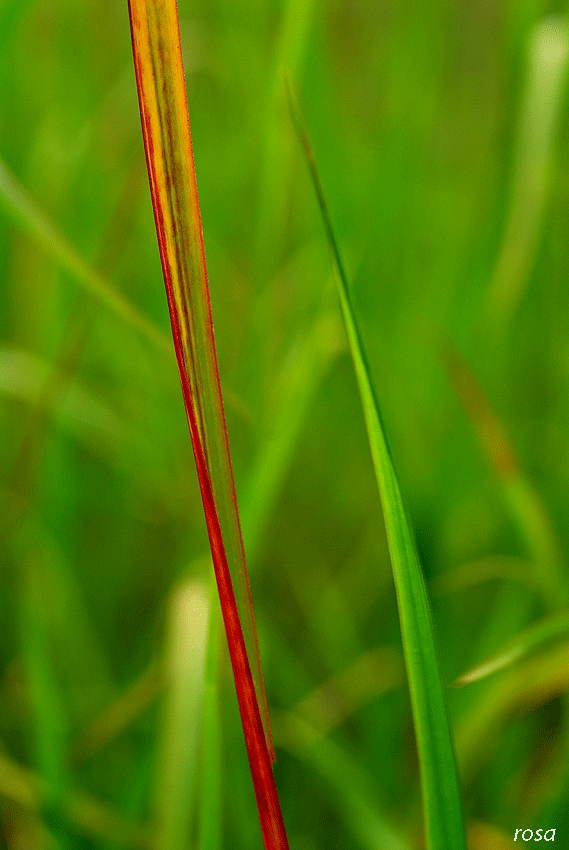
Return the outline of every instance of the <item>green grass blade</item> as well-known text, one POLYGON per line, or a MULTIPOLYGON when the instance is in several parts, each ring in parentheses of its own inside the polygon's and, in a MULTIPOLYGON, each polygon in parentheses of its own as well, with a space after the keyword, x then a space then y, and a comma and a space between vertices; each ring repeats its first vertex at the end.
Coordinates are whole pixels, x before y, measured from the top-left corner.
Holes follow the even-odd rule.
POLYGON ((532 32, 528 47, 528 79, 523 104, 512 182, 510 206, 503 241, 496 268, 487 293, 484 314, 486 327, 499 334, 506 329, 529 281, 550 188, 549 174, 557 126, 560 116, 569 56, 569 32, 565 18, 552 16, 539 22, 532 32))
POLYGON ((429 850, 459 850, 466 847, 455 761, 438 662, 430 610, 426 589, 414 541, 406 514, 371 375, 338 248, 309 140, 300 120, 299 113, 291 98, 292 113, 302 143, 316 193, 337 272, 338 294, 360 395, 376 476, 381 498, 398 602, 401 631, 419 756, 424 805, 426 839, 429 850))
POLYGON ((68 824, 62 814, 68 790, 68 778, 64 759, 67 719, 51 656, 46 619, 38 573, 39 565, 32 552, 23 555, 21 567, 22 589, 22 653, 27 686, 34 717, 34 756, 40 775, 45 778, 51 793, 42 800, 41 815, 53 836, 55 847, 67 846, 70 839, 68 824))
POLYGON ((269 518, 272 512, 309 406, 322 377, 340 351, 342 343, 338 341, 341 330, 337 313, 321 310, 310 326, 303 329, 288 351, 281 368, 275 376, 273 396, 275 400, 266 433, 251 469, 241 504, 241 520, 249 561, 253 564, 269 518))

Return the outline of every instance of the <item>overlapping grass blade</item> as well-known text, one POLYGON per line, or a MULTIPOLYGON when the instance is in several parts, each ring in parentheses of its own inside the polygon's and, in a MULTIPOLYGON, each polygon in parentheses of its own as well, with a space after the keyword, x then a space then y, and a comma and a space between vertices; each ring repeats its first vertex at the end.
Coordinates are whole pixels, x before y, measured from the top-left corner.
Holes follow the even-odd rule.
MULTIPOLYGON (((339 317, 326 306, 318 311, 308 329, 303 329, 284 356, 282 368, 276 376, 274 388, 274 404, 270 414, 266 437, 262 441, 252 469, 240 512, 249 558, 258 549, 279 492, 311 400, 324 372, 345 345, 339 337, 339 317)), ((221 784, 220 765, 221 735, 218 703, 219 691, 219 637, 220 614, 217 600, 211 598, 208 654, 203 711, 203 750, 207 755, 201 769, 202 780, 199 798, 199 850, 214 850, 221 846, 221 784)), ((128 727, 146 710, 164 688, 165 678, 161 665, 152 662, 135 682, 107 707, 74 744, 73 754, 76 761, 91 758, 128 727)), ((361 692, 377 693, 377 687, 369 682, 359 663, 346 687, 349 702, 361 700, 361 692)), ((389 682, 400 675, 398 659, 389 669, 389 682)), ((381 692, 386 688, 383 682, 378 685, 381 692)), ((203 571, 197 568, 191 572, 203 571)))
POLYGON ((289 88, 292 115, 301 141, 317 196, 337 274, 338 294, 361 400, 376 476, 381 498, 398 602, 401 631, 418 748, 424 804, 426 841, 429 850, 461 850, 465 845, 460 796, 454 755, 439 669, 429 603, 421 568, 403 502, 362 339, 351 300, 346 278, 308 136, 301 122, 299 112, 289 88))
POLYGON ((189 424, 243 726, 265 844, 267 848, 288 847, 271 767, 272 745, 251 600, 228 445, 215 348, 201 224, 195 176, 176 5, 175 0, 129 0, 134 59, 148 171, 157 233, 175 346, 187 416, 189 424))

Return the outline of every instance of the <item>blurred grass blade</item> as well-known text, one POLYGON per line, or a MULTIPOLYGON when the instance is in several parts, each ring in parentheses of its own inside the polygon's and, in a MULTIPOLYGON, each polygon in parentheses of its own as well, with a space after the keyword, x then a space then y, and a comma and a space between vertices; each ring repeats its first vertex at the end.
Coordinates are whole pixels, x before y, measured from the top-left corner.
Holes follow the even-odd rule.
MULTIPOLYGON (((137 850, 150 850, 154 847, 150 829, 130 823, 107 804, 82 791, 71 791, 65 801, 65 815, 77 830, 92 840, 91 845, 98 839, 100 847, 103 841, 116 842, 122 847, 137 848, 137 850)), ((12 802, 20 808, 33 813, 39 813, 44 805, 53 798, 53 790, 45 777, 31 771, 26 767, 10 759, 0 752, 0 795, 4 798, 3 805, 8 801, 12 802)))
POLYGON ((405 685, 405 677, 403 661, 400 651, 388 646, 381 646, 359 656, 351 665, 339 671, 305 696, 293 709, 293 714, 310 724, 314 731, 314 735, 326 736, 337 726, 373 698, 405 685))
POLYGON ((68 381, 64 395, 54 409, 46 411, 65 427, 72 423, 76 426, 83 426, 92 431, 101 432, 112 438, 126 442, 130 436, 116 414, 111 410, 106 402, 84 388, 77 381, 70 379, 57 368, 43 361, 31 352, 10 345, 0 345, 0 395, 12 396, 31 405, 41 405, 48 379, 53 383, 68 381))
POLYGON ((466 360, 449 339, 441 344, 441 355, 454 388, 475 430, 485 453, 503 489, 505 500, 511 515, 522 535, 533 564, 533 577, 543 596, 551 607, 556 608, 567 604, 568 593, 565 569, 559 545, 547 511, 534 487, 523 472, 502 425, 466 360))
POLYGON ((241 517, 244 538, 246 542, 249 562, 253 570, 256 555, 263 537, 263 532, 271 515, 309 406, 323 375, 342 348, 340 321, 336 312, 326 310, 319 313, 311 325, 302 329, 285 356, 281 367, 274 377, 272 397, 274 402, 268 418, 268 424, 251 471, 241 504, 241 517))
POLYGON ((156 850, 184 850, 193 840, 193 824, 196 812, 196 779, 199 773, 200 738, 205 679, 205 670, 210 604, 206 588, 200 582, 190 580, 177 587, 171 599, 166 663, 167 689, 165 710, 162 727, 162 748, 156 800, 158 825, 156 850))
POLYGON ((527 560, 515 556, 495 555, 472 560, 446 571, 435 578, 431 586, 432 594, 437 595, 442 595, 460 592, 485 582, 501 580, 527 586, 536 590, 536 584, 534 576, 533 564, 527 560))
POLYGON ((197 850, 219 850, 222 846, 222 783, 221 760, 222 738, 219 706, 220 682, 219 668, 221 640, 221 617, 218 600, 212 577, 210 593, 211 606, 205 676, 205 684, 203 714, 203 751, 205 755, 202 768, 202 784, 200 797, 199 832, 196 844, 197 850))
POLYGON ((51 255, 106 307, 134 327, 155 346, 171 355, 172 347, 168 338, 127 299, 113 288, 104 277, 91 267, 81 256, 72 245, 56 228, 22 186, 0 157, 0 197, 9 213, 18 220, 41 242, 51 255))
POLYGON ((531 33, 528 54, 528 79, 523 106, 512 182, 510 206, 503 241, 496 268, 486 297, 485 312, 486 326, 500 333, 506 328, 526 288, 531 271, 549 191, 549 169, 562 100, 569 56, 569 34, 566 22, 562 17, 551 16, 538 24, 531 33))
POLYGON ((563 611, 547 617, 534 624, 516 636, 499 652, 467 671, 454 682, 454 686, 462 686, 485 678, 512 665, 540 648, 545 644, 558 637, 565 636, 569 633, 569 611, 563 611))
POLYGON ((503 727, 513 714, 518 718, 522 712, 534 711, 538 706, 546 703, 569 689, 569 641, 565 641, 546 649, 534 657, 525 658, 522 663, 503 672, 494 679, 480 683, 481 694, 469 704, 457 725, 456 734, 456 753, 465 785, 469 785, 484 766, 493 753, 502 746, 503 738, 503 727))
POLYGON ((290 0, 284 6, 280 40, 271 52, 274 57, 272 77, 267 88, 268 97, 265 105, 264 126, 264 147, 261 153, 260 189, 256 216, 255 253, 257 260, 256 278, 265 279, 264 270, 271 267, 281 248, 280 241, 286 231, 287 203, 291 184, 294 147, 287 138, 285 122, 287 117, 281 106, 282 89, 281 70, 285 66, 293 76, 299 75, 306 61, 308 40, 316 5, 314 0, 290 0))
POLYGON ((77 765, 95 756, 145 712, 164 688, 164 675, 161 665, 156 662, 152 662, 135 681, 101 712, 89 726, 74 742, 71 752, 72 761, 77 765))
POLYGON ((426 838, 428 850, 461 850, 466 847, 455 761, 439 669, 429 604, 423 577, 410 527, 406 516, 395 470, 359 329, 351 301, 346 278, 308 136, 302 124, 299 111, 289 86, 291 110, 311 175, 336 268, 339 298, 362 404, 376 476, 381 498, 398 602, 401 630, 419 757, 424 805, 426 838))
POLYGON ((271 767, 272 745, 256 633, 230 459, 216 356, 201 224, 194 167, 176 5, 175 0, 129 0, 134 59, 148 171, 157 233, 178 365, 189 424, 243 726, 265 844, 267 848, 288 847, 271 767))
POLYGON ((50 794, 42 800, 41 815, 53 836, 55 847, 67 846, 70 840, 69 825, 63 814, 69 783, 68 773, 64 760, 68 720, 55 670, 49 643, 47 618, 40 580, 41 561, 33 551, 21 553, 20 571, 22 592, 21 601, 21 633, 22 655, 30 704, 33 708, 34 742, 34 758, 40 775, 44 777, 50 789, 50 794))

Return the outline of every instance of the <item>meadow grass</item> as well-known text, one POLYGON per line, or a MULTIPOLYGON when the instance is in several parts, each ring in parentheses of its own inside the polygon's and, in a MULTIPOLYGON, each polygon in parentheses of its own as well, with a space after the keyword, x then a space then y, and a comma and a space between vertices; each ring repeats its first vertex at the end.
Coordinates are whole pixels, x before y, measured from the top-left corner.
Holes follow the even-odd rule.
MULTIPOLYGON (((299 94, 342 253, 433 608, 444 686, 505 648, 519 660, 481 681, 446 691, 471 848, 509 846, 517 827, 556 828, 558 842, 568 836, 567 632, 546 624, 567 601, 568 347, 566 220, 569 200, 564 22, 542 24, 550 6, 533 3, 447 7, 424 0, 413 11, 397 3, 209 3, 207 8, 179 2, 193 140, 221 377, 277 757, 275 773, 291 848, 415 848, 422 828, 419 773, 387 544, 359 398, 334 292, 321 218, 287 108, 282 69, 287 67, 299 94), (500 465, 490 448, 507 445, 513 465, 500 465), (505 263, 512 244, 524 247, 516 268, 505 263), (531 216, 520 216, 525 191, 534 202, 531 216)), ((0 608, 0 815, 6 847, 158 847, 157 823, 167 808, 160 787, 176 710, 163 676, 172 633, 171 592, 183 581, 208 581, 207 540, 175 364, 168 345, 168 320, 143 161, 126 3, 6 2, 0 8, 0 267, 0 425, 2 600, 0 608)), ((219 640, 219 614, 212 594, 197 776, 178 837, 191 828, 191 846, 246 848, 262 846, 226 648, 219 640)), ((195 720, 197 702, 185 694, 185 707, 195 720)))

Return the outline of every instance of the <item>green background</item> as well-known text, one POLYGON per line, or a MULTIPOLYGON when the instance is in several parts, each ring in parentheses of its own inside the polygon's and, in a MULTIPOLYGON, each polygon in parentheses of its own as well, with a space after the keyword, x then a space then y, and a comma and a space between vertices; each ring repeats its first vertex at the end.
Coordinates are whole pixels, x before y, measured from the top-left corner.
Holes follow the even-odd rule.
MULTIPOLYGON (((569 425, 569 108, 562 53, 569 50, 564 18, 542 22, 565 5, 541 2, 308 2, 181 2, 179 8, 191 122, 221 379, 277 754, 275 774, 292 849, 416 847, 421 829, 420 793, 410 707, 402 666, 397 609, 380 508, 355 380, 342 329, 322 221, 285 99, 285 69, 296 88, 345 263, 431 598, 445 686, 530 624, 567 604, 569 425), (504 463, 506 441, 516 461, 504 463)), ((126 2, 0 2, 0 158, 54 230, 38 238, 37 215, 17 209, 13 182, 0 178, 0 819, 5 847, 120 847, 149 842, 159 806, 160 752, 168 721, 166 689, 152 676, 165 657, 170 591, 183 577, 208 577, 205 525, 174 359, 88 291, 62 258, 60 236, 165 334, 169 328, 142 147, 126 2), (73 812, 86 804, 85 792, 93 796, 95 827, 73 812), (142 825, 141 834, 124 836, 124 821, 142 825), (107 735, 99 744, 91 726, 98 718, 107 735), (119 706, 116 730, 108 719, 108 706, 119 706)), ((568 640, 566 633, 527 661, 463 689, 447 689, 472 849, 508 847, 517 828, 557 828, 556 841, 569 839, 568 640)), ((196 815, 190 831, 204 847, 260 848, 261 839, 229 665, 223 647, 216 686, 221 720, 211 748, 200 753, 188 812, 200 804, 204 761, 219 759, 219 806, 206 808, 210 837, 196 815)))

